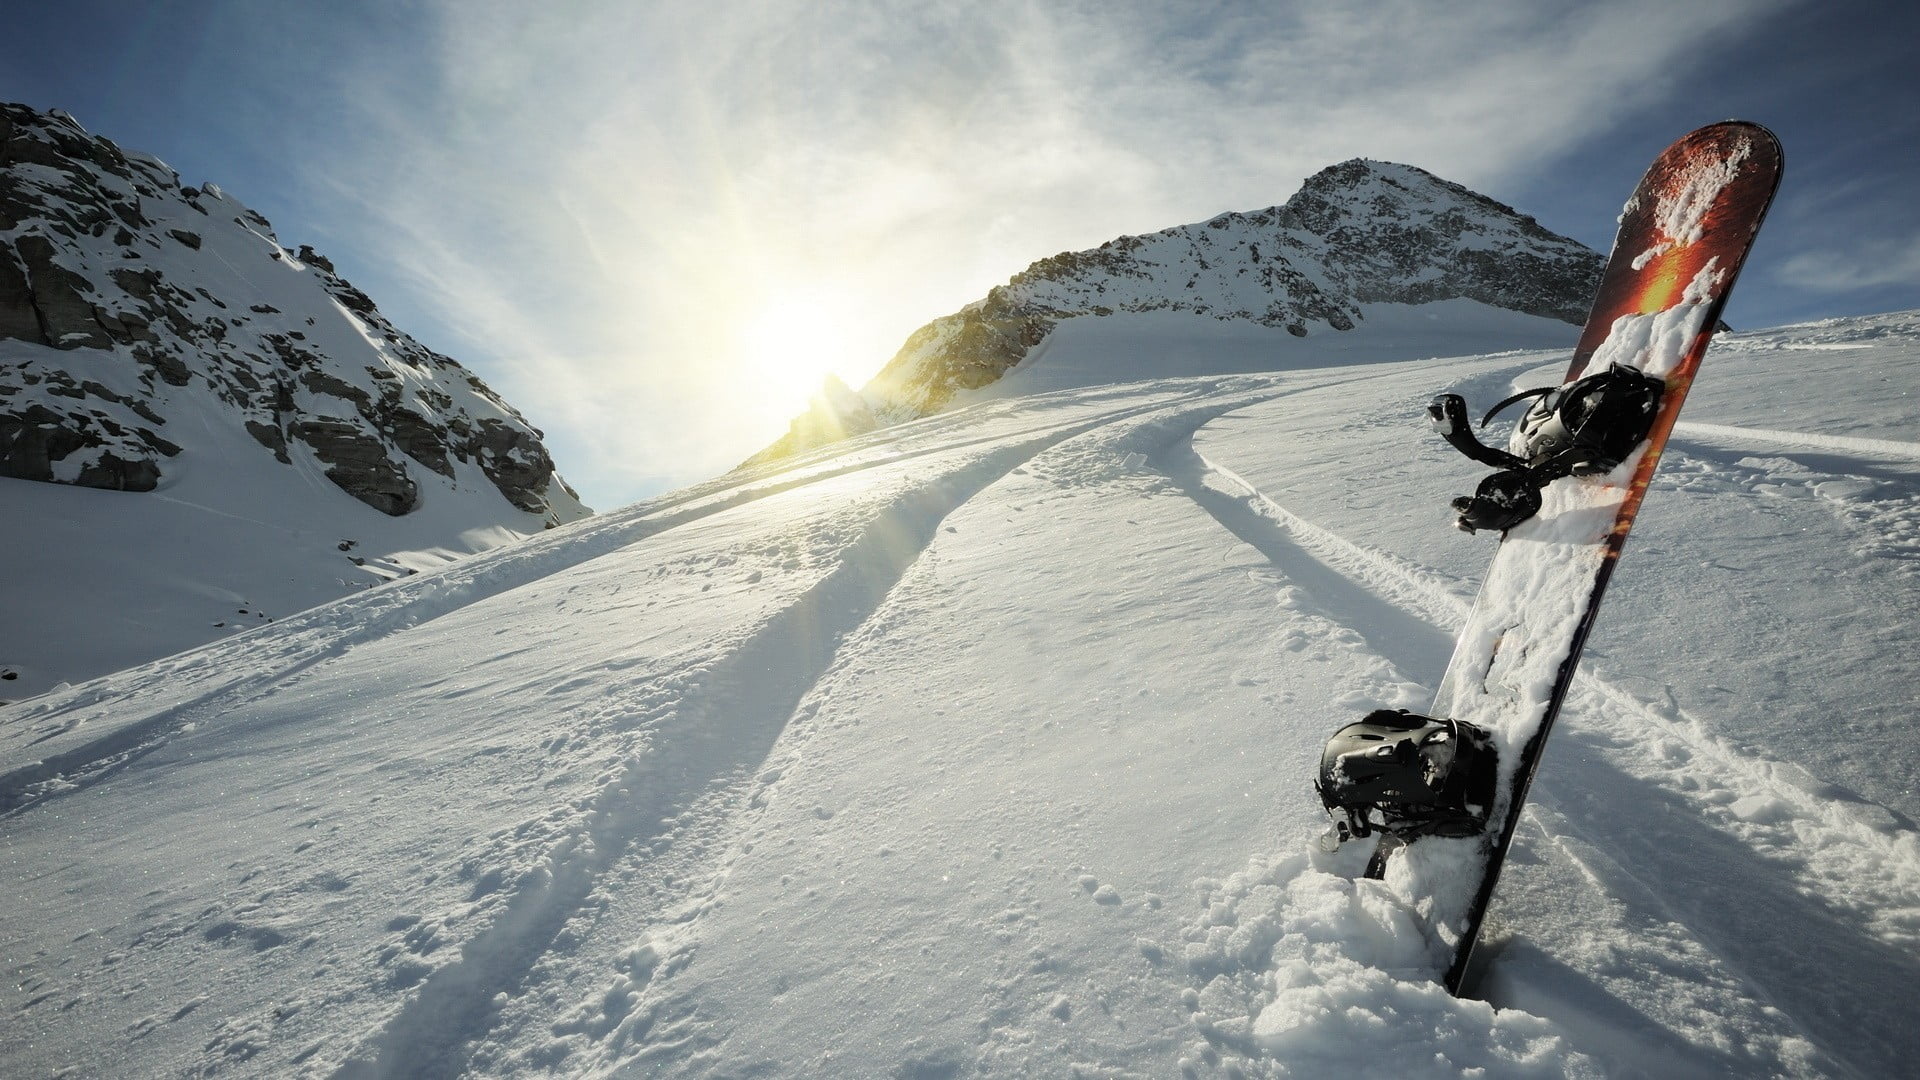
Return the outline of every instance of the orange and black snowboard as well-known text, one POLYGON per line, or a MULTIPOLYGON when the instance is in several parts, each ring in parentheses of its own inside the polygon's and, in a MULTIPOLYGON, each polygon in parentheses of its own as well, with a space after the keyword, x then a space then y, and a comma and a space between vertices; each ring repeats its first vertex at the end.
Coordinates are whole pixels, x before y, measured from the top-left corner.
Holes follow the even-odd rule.
POLYGON ((1379 717, 1380 726, 1353 725, 1343 762, 1332 743, 1322 770, 1323 796, 1334 811, 1338 787, 1354 800, 1367 755, 1406 757, 1405 781, 1386 771, 1373 779, 1370 798, 1399 800, 1400 819, 1353 815, 1340 836, 1367 835, 1368 822, 1382 835, 1367 875, 1382 879, 1424 922, 1431 954, 1450 991, 1458 994, 1548 735, 1572 680, 1586 637, 1665 444, 1779 180, 1783 158, 1776 137, 1758 125, 1731 121, 1696 129, 1656 159, 1623 210, 1614 247, 1562 387, 1604 372, 1653 387, 1644 435, 1622 459, 1556 476, 1537 487, 1538 510, 1505 528, 1472 613, 1458 640, 1429 717, 1379 717), (1467 760, 1470 750, 1479 776, 1445 790, 1436 771, 1467 760), (1448 817, 1419 800, 1459 802, 1448 817), (1382 739, 1395 745, 1390 751, 1363 741, 1382 739))

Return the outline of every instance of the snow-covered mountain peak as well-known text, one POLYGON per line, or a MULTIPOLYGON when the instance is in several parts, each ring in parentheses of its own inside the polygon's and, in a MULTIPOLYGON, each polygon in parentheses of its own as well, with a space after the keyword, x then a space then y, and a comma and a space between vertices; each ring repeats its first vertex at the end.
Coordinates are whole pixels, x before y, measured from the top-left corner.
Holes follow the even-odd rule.
POLYGON ((188 185, 164 162, 89 134, 69 116, 0 103, 0 512, 0 560, 8 565, 10 617, 0 640, 0 699, 22 696, 171 653, 411 572, 527 536, 589 513, 558 476, 537 429, 472 373, 393 326, 370 299, 309 246, 283 247, 268 221, 215 184, 188 185))
MULTIPOLYGON (((1412 166, 1357 158, 1320 170, 1284 204, 1250 212, 1227 212, 1201 222, 1108 241, 1094 249, 1062 253, 1037 261, 980 300, 915 331, 892 361, 861 391, 869 408, 886 422, 931 414, 990 384, 1039 353, 1039 346, 1066 320, 1155 313, 1247 324, 1296 338, 1353 333, 1385 305, 1428 305, 1461 300, 1497 310, 1487 325, 1512 325, 1498 316, 1506 311, 1576 325, 1585 319, 1603 258, 1577 242, 1550 232, 1513 208, 1412 166)), ((808 423, 753 459, 772 460, 810 447, 802 432, 831 431, 833 426, 808 423)), ((1481 351, 1535 344, 1508 340, 1496 333, 1462 351, 1481 351)), ((1285 343, 1276 340, 1271 368, 1284 366, 1285 343)), ((1153 374, 1202 373, 1169 367, 1153 374)))
POLYGON ((1514 208, 1413 166, 1357 158, 1329 167, 1309 178, 1276 214, 1326 241, 1328 258, 1345 271, 1359 301, 1421 302, 1446 295, 1461 295, 1487 304, 1578 324, 1585 318, 1591 297, 1587 273, 1598 274, 1600 254, 1546 229, 1514 208), (1521 265, 1503 265, 1516 258, 1521 265))
POLYGON ((537 430, 473 374, 392 326, 369 299, 307 245, 288 252, 263 218, 213 184, 187 186, 165 163, 89 134, 69 116, 0 104, 0 462, 0 476, 145 492, 161 484, 180 454, 213 427, 242 432, 284 466, 305 460, 350 496, 391 516, 413 512, 437 486, 448 497, 497 501, 503 518, 533 514, 551 526, 586 512, 557 476, 537 430))

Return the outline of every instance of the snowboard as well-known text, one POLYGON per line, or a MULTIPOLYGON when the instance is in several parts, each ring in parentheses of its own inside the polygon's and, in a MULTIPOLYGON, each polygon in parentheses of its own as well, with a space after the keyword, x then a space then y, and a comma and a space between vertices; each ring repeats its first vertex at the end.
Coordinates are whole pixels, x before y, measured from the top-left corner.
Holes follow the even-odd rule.
MULTIPOLYGON (((1546 742, 1571 683, 1581 651, 1675 421, 1779 180, 1783 158, 1776 137, 1758 125, 1731 120, 1692 131, 1659 155, 1629 199, 1588 320, 1561 385, 1563 389, 1590 375, 1649 376, 1655 397, 1645 405, 1644 434, 1622 460, 1600 472, 1559 476, 1537 490, 1538 510, 1502 533, 1474 608, 1459 638, 1428 717, 1376 714, 1334 736, 1317 785, 1331 813, 1337 788, 1347 801, 1395 803, 1371 823, 1380 840, 1367 869, 1421 915, 1429 949, 1450 993, 1459 993, 1546 742), (1368 757, 1397 767, 1361 782, 1368 757)), ((1370 834, 1365 813, 1335 825, 1341 841, 1370 834)))

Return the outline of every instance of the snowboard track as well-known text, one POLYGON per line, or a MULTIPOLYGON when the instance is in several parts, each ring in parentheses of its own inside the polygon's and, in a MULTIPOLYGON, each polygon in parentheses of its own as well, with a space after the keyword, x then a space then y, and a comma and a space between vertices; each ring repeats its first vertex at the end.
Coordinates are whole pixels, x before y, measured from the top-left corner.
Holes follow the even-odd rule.
POLYGON ((1223 400, 1204 394, 1122 410, 1009 445, 893 499, 839 557, 835 569, 714 662, 699 669, 673 711, 647 732, 650 744, 632 756, 597 790, 586 826, 553 844, 547 869, 518 881, 502 912, 465 942, 458 958, 434 970, 334 1074, 339 1079, 459 1076, 494 1026, 496 995, 514 993, 572 917, 584 909, 598 884, 633 853, 669 831, 667 819, 699 801, 738 787, 765 762, 815 686, 831 669, 842 644, 878 611, 899 581, 932 544, 945 517, 1026 462, 1081 435, 1131 421, 1175 441, 1224 413, 1279 396, 1286 391, 1270 389, 1223 400))
POLYGON ((1847 454, 1920 460, 1920 443, 1891 440, 1841 436, 1681 421, 1675 424, 1674 435, 1682 440, 1752 442, 1835 451, 1847 454))
MULTIPOLYGON (((1201 397, 1224 380, 1215 380, 1165 399, 1114 410, 1091 419, 1042 418, 1014 431, 915 447, 824 469, 808 458, 722 478, 452 565, 436 573, 407 577, 283 619, 276 623, 77 687, 62 698, 23 702, 5 719, 32 728, 33 735, 0 761, 0 822, 52 799, 90 787, 165 744, 187 726, 233 710, 259 688, 270 690, 351 651, 682 526, 757 500, 825 480, 940 454, 1055 432, 1073 432, 1201 397), (179 698, 149 706, 146 714, 104 722, 95 706, 141 692, 159 681, 179 698), (19 752, 47 742, 64 742, 42 758, 22 760, 19 752), (259 658, 263 635, 274 641, 274 666, 263 671, 259 658), (567 561, 556 564, 550 552, 564 545, 567 561), (250 671, 242 677, 221 677, 232 666, 250 671), (89 737, 86 729, 97 725, 106 728, 89 737)), ((950 413, 933 419, 936 431, 955 424, 950 413)))

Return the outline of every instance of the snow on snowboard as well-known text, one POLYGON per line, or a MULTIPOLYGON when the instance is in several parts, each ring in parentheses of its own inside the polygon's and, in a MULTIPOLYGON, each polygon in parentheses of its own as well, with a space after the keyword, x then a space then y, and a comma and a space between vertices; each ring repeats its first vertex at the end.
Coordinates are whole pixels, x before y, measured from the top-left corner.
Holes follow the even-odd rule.
POLYGON ((1658 156, 1626 204, 1592 311, 1562 385, 1509 397, 1486 415, 1532 397, 1504 452, 1477 441, 1462 399, 1444 394, 1429 409, 1436 431, 1463 453, 1498 470, 1454 504, 1461 529, 1500 529, 1502 535, 1472 614, 1460 635, 1429 716, 1382 710, 1338 730, 1326 746, 1316 786, 1333 821, 1327 845, 1375 838, 1366 876, 1381 879, 1421 917, 1429 948, 1450 992, 1458 994, 1548 734, 1567 691, 1605 588, 1730 291, 1779 182, 1783 156, 1774 135, 1754 124, 1729 120, 1690 132, 1658 156))

